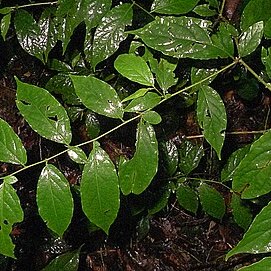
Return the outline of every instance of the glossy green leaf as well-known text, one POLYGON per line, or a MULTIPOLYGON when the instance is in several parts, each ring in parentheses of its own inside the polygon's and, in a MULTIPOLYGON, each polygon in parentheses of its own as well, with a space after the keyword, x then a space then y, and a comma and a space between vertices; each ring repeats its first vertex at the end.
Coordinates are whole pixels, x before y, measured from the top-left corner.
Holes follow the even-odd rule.
POLYGON ((85 164, 87 161, 87 157, 85 153, 81 148, 74 146, 69 146, 68 154, 71 159, 75 162, 79 164, 85 164))
POLYGON ((91 112, 87 112, 85 116, 85 123, 87 131, 87 133, 90 138, 94 138, 98 136, 100 133, 100 124, 98 119, 95 113, 91 112))
POLYGON ((0 14, 6 15, 7 14, 13 11, 14 10, 10 7, 5 7, 0 9, 0 14))
POLYGON ((135 112, 144 111, 148 109, 151 109, 158 105, 161 100, 161 96, 156 93, 152 92, 149 92, 144 95, 144 96, 137 98, 133 100, 126 106, 124 110, 127 112, 135 112))
POLYGON ((20 139, 7 122, 0 118, 0 161, 14 164, 18 164, 25 165, 27 161, 27 158, 26 151, 20 139))
POLYGON ((67 252, 63 254, 58 256, 51 261, 46 267, 41 270, 44 271, 77 271, 79 266, 79 263, 80 249, 70 252, 67 252))
POLYGON ((271 18, 270 18, 265 22, 264 29, 264 36, 269 39, 271 39, 271 18))
POLYGON ((238 271, 267 271, 271 271, 271 257, 265 257, 265 258, 248 266, 243 267, 237 270, 238 271))
POLYGON ((133 12, 132 11, 132 4, 123 4, 116 7, 109 11, 98 26, 95 32, 93 43, 92 51, 91 55, 86 52, 87 58, 95 69, 97 64, 107 58, 111 55, 118 49, 119 45, 128 35, 124 32, 126 25, 130 25, 132 21, 133 12))
MULTIPOLYGON (((211 76, 217 72, 217 69, 208 69, 198 68, 192 67, 191 72, 191 83, 194 84, 198 82, 203 81, 201 84, 202 85, 208 85, 214 80, 216 76, 211 76), (206 79, 207 78, 209 79, 206 79)), ((201 87, 198 86, 195 86, 194 89, 197 90, 201 87)))
POLYGON ((247 154, 242 160, 236 170, 233 176, 233 190, 238 192, 242 192, 242 198, 250 199, 251 198, 255 198, 270 192, 271 190, 271 162, 271 131, 269 130, 251 145, 250 151, 247 154))
POLYGON ((263 36, 263 22, 261 21, 259 22, 258 22, 249 27, 245 32, 243 32, 239 39, 238 50, 240 56, 243 57, 248 55, 252 53, 259 45, 263 36))
POLYGON ((210 186, 205 183, 201 183, 201 184, 198 189, 200 201, 203 209, 206 213, 218 219, 222 219, 225 213, 225 203, 223 198, 219 192, 214 188, 210 186))
POLYGON ((179 152, 179 167, 182 172, 186 175, 187 175, 193 171, 198 165, 200 161, 204 154, 203 146, 201 145, 196 145, 191 142, 186 140, 187 141, 182 142, 178 150, 179 152))
POLYGON ((203 85, 199 91, 198 95, 197 108, 197 116, 200 127, 203 129, 203 133, 204 137, 208 142, 214 149, 218 156, 221 160, 221 151, 224 141, 225 137, 225 133, 227 122, 227 117, 225 107, 222 100, 217 92, 212 88, 208 86, 203 85))
POLYGON ((166 173, 170 176, 173 176, 177 169, 179 160, 179 155, 177 147, 172 140, 168 140, 168 141, 161 142, 159 145, 159 153, 160 157, 159 157, 161 165, 165 172, 166 173))
POLYGON ((149 67, 143 58, 139 56, 137 56, 133 54, 120 54, 114 63, 114 66, 119 73, 130 80, 146 86, 154 86, 154 79, 149 67))
POLYGON ((130 193, 139 194, 143 192, 148 186, 154 177, 157 171, 158 167, 158 145, 157 141, 153 127, 149 124, 145 123, 141 120, 138 126, 137 130, 136 151, 132 159, 124 162, 120 164, 119 169, 119 176, 120 184, 122 192, 126 195, 130 193))
POLYGON ((0 30, 1 28, 1 34, 4 40, 6 40, 6 36, 10 25, 11 17, 11 13, 7 13, 1 20, 0 30))
POLYGON ((156 60, 150 62, 152 71, 155 73, 156 79, 157 82, 164 93, 166 93, 168 89, 176 84, 178 80, 175 76, 174 70, 176 69, 177 64, 173 64, 162 58, 159 62, 156 60))
POLYGON ((148 111, 144 113, 142 117, 143 117, 143 119, 151 124, 155 125, 159 124, 162 120, 161 116, 156 112, 154 111, 148 111))
POLYGON ((144 96, 149 90, 154 89, 152 88, 142 88, 138 90, 132 94, 122 100, 122 103, 144 96))
POLYGON ((113 118, 123 118, 123 111, 121 102, 115 90, 107 83, 92 76, 80 76, 70 75, 74 85, 76 93, 84 105, 88 108, 99 114, 107 116, 113 118))
POLYGON ((0 186, 0 254, 10 257, 15 258, 13 251, 15 247, 9 235, 12 230, 12 224, 20 222, 23 220, 23 211, 20 204, 19 198, 16 193, 15 189, 7 182, 3 182, 0 186))
POLYGON ((252 0, 254 1, 249 1, 247 5, 246 5, 241 17, 241 27, 242 31, 246 31, 249 27, 256 23, 260 21, 264 21, 265 22, 270 19, 271 15, 271 2, 268 0, 252 0))
POLYGON ((269 78, 271 78, 271 48, 266 48, 268 49, 262 48, 261 57, 262 62, 264 65, 266 69, 266 72, 269 78))
POLYGON ((204 5, 199 5, 194 8, 193 11, 194 12, 199 15, 203 17, 207 17, 216 15, 217 13, 217 11, 213 9, 210 9, 209 5, 207 4, 202 4, 204 5))
POLYGON ((42 88, 32 85, 27 84, 17 80, 17 99, 16 103, 18 108, 23 116, 32 128, 34 130, 39 134, 44 137, 48 139, 59 143, 63 143, 68 145, 71 141, 72 134, 69 119, 67 113, 62 105, 46 90, 42 88))
POLYGON ((208 28, 213 24, 209 21, 190 17, 165 17, 161 18, 157 17, 156 19, 142 28, 129 32, 139 36, 145 44, 152 48, 162 52, 163 54, 173 56, 179 58, 183 58, 188 57, 196 59, 201 59, 222 58, 233 57, 234 48, 231 34, 226 24, 222 24, 220 31, 210 37, 208 28))
POLYGON ((236 169, 242 160, 248 152, 250 148, 250 145, 248 145, 244 147, 240 149, 239 149, 232 153, 227 162, 223 168, 221 172, 221 181, 224 182, 232 180, 234 174, 236 170, 236 169))
POLYGON ((16 183, 18 180, 15 176, 7 176, 3 178, 3 181, 6 183, 11 185, 12 184, 16 183))
POLYGON ((270 252, 271 250, 270 244, 271 236, 271 226, 270 228, 271 218, 270 214, 271 212, 271 201, 267 206, 262 209, 260 213, 256 216, 248 230, 244 235, 243 239, 226 255, 227 259, 232 256, 236 254, 243 253, 254 253, 254 254, 270 252))
POLYGON ((193 213, 196 213, 198 208, 198 196, 194 189, 190 188, 189 186, 184 184, 180 184, 177 189, 176 191, 176 195, 179 203, 183 208, 193 213))
POLYGON ((84 212, 90 221, 102 229, 108 234, 109 228, 116 218, 119 209, 120 203, 119 187, 118 178, 115 167, 108 155, 104 150, 100 148, 98 143, 94 141, 93 148, 90 154, 88 162, 85 164, 82 176, 81 185, 81 195, 82 207, 84 212))
POLYGON ((240 196, 235 193, 232 194, 231 202, 231 206, 234 219, 237 224, 245 230, 247 230, 252 221, 252 213, 248 205, 245 204, 245 201, 240 198, 240 196))
POLYGON ((196 6, 199 1, 200 0, 154 0, 154 1, 151 8, 151 12, 159 13, 164 14, 176 14, 176 15, 188 13, 190 11, 196 6))
POLYGON ((41 173, 38 181, 37 190, 37 202, 39 213, 43 220, 47 223, 47 227, 49 228, 61 237, 69 225, 71 221, 73 213, 73 200, 71 192, 69 183, 62 173, 54 166, 48 163, 43 169, 41 173))

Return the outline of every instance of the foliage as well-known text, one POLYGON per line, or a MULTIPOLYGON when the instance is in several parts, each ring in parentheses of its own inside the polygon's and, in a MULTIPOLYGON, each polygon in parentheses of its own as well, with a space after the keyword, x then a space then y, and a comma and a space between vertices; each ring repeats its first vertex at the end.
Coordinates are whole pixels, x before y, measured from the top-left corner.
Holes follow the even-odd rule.
MULTIPOLYGON (((23 6, 14 8, 8 7, 0 9, 1 18, 1 36, 7 38, 9 26, 12 18, 19 43, 24 50, 58 72, 43 88, 25 83, 17 78, 17 89, 16 104, 25 121, 41 136, 62 146, 65 150, 53 156, 67 155, 83 169, 80 184, 80 198, 83 210, 87 219, 109 235, 111 226, 117 218, 122 198, 130 194, 139 195, 148 189, 156 180, 160 167, 168 179, 168 183, 158 191, 160 197, 155 206, 148 210, 150 215, 159 211, 166 205, 171 193, 175 193, 179 203, 186 210, 195 214, 202 210, 214 218, 222 221, 226 211, 226 204, 217 186, 227 186, 232 194, 231 206, 236 223, 247 231, 239 244, 228 253, 227 258, 239 253, 264 253, 270 251, 270 203, 258 214, 251 224, 252 216, 245 200, 253 199, 271 192, 270 177, 270 137, 271 131, 267 131, 251 145, 233 153, 223 168, 220 179, 209 180, 198 176, 196 170, 205 154, 203 141, 197 144, 184 140, 179 146, 170 140, 163 140, 157 135, 166 117, 160 108, 175 99, 190 99, 190 106, 195 108, 198 123, 204 138, 220 161, 223 157, 222 149, 224 145, 227 125, 227 114, 222 98, 212 82, 215 78, 237 66, 245 67, 261 83, 271 91, 270 85, 256 73, 263 72, 270 81, 270 47, 263 47, 262 40, 270 38, 270 1, 255 0, 248 3, 243 10, 240 28, 221 18, 223 14, 224 1, 205 1, 205 5, 198 1, 174 0, 154 0, 148 12, 135 1, 114 6, 110 1, 61 0, 49 4, 38 18, 23 6), (135 123, 136 136, 128 135, 136 138, 132 158, 120 154, 115 162, 98 142, 107 135, 133 122, 135 123), (78 114, 83 117, 92 139, 73 145, 71 123, 78 119, 78 114), (178 62, 186 58, 196 60, 202 68, 191 65, 189 72, 189 80, 185 81, 177 72, 178 62), (83 46, 69 56, 68 52, 73 36, 80 27, 84 29, 83 46), (246 61, 254 52, 260 52, 264 70, 255 72, 246 61), (134 8, 139 8, 143 14, 148 14, 149 18, 144 25, 131 25, 135 15, 134 8), (112 120, 115 126, 110 130, 100 134, 98 117, 112 120), (66 63, 59 59, 51 59, 50 53, 58 42, 62 43, 61 55, 65 56, 66 63), (113 70, 109 76, 102 68, 108 64, 113 70), (203 60, 214 60, 215 66, 210 68, 203 60), (92 147, 89 153, 80 148, 91 143, 92 147)), ((0 194, 0 253, 14 258, 14 245, 9 235, 13 224, 23 221, 23 211, 13 185, 17 181, 15 174, 45 162, 37 184, 37 202, 39 214, 51 231, 60 236, 67 232, 73 215, 74 203, 68 180, 50 157, 32 164, 28 164, 26 151, 19 137, 5 120, 0 119, 0 161, 21 166, 19 170, 1 177, 0 194)), ((55 270, 64 265, 70 270, 77 270, 80 251, 57 257, 45 270, 55 270)), ((260 262, 239 270, 261 270, 271 259, 266 258, 260 262)))

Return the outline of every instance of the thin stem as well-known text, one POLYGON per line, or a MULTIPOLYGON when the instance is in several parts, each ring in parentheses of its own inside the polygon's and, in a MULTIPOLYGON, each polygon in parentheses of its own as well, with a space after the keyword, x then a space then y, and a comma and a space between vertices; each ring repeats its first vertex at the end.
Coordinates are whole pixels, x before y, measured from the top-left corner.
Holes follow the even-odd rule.
POLYGON ((220 185, 224 187, 228 190, 230 190, 232 189, 223 183, 219 181, 205 179, 192 177, 187 177, 188 180, 186 181, 193 180, 205 182, 216 184, 220 185))
POLYGON ((36 6, 49 5, 53 5, 58 3, 58 1, 53 1, 55 2, 51 2, 35 3, 27 4, 19 6, 15 6, 11 7, 10 8, 14 10, 17 9, 25 8, 30 7, 36 6))
POLYGON ((223 13, 226 1, 227 0, 223 0, 222 3, 219 13, 219 16, 220 18, 223 17, 223 13))
POLYGON ((151 13, 141 6, 134 1, 132 1, 133 5, 137 6, 138 7, 150 16, 154 19, 155 19, 155 16, 151 14, 151 13))
POLYGON ((239 59, 239 63, 243 65, 258 81, 262 83, 265 87, 271 91, 271 85, 270 83, 266 83, 252 68, 241 59, 239 59))

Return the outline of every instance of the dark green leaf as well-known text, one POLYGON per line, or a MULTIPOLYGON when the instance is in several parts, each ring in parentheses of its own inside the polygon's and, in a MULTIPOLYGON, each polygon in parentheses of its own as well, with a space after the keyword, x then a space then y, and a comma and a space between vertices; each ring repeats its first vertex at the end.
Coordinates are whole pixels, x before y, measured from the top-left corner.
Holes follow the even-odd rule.
POLYGON ((224 141, 225 137, 225 133, 227 122, 227 117, 225 107, 222 100, 217 92, 209 86, 203 85, 200 90, 198 94, 197 109, 197 115, 198 121, 200 126, 203 130, 204 137, 215 150, 220 160, 221 158, 221 151, 224 141))
POLYGON ((86 54, 87 58, 91 63, 94 69, 97 64, 105 59, 114 53, 118 49, 119 45, 128 35, 124 32, 126 25, 130 25, 132 21, 133 12, 132 11, 132 4, 123 4, 113 8, 110 12, 109 11, 98 26, 95 32, 93 43, 92 53, 90 55, 87 51, 86 54))
POLYGON ((15 189, 7 182, 3 182, 0 186, 0 254, 10 257, 15 258, 13 251, 15 247, 9 235, 12 230, 12 224, 23 221, 23 211, 20 204, 19 198, 16 193, 15 189))
POLYGON ((161 116, 156 112, 154 111, 148 111, 144 113, 142 117, 143 117, 143 119, 151 124, 155 125, 160 123, 162 120, 161 116))
POLYGON ((217 11, 212 9, 211 10, 208 4, 202 4, 204 5, 199 5, 194 8, 193 11, 194 12, 199 15, 203 17, 207 17, 216 15, 217 13, 217 11))
POLYGON ((92 76, 80 76, 70 75, 74 85, 76 93, 84 105, 88 108, 99 114, 101 114, 113 118, 123 118, 123 111, 121 102, 115 90, 107 83, 92 76))
POLYGON ((152 74, 147 64, 144 59, 139 56, 137 56, 133 54, 123 54, 118 56, 114 63, 114 66, 119 73, 130 80, 146 86, 153 86, 154 84, 154 79, 152 74))
POLYGON ((91 138, 95 138, 99 135, 100 131, 100 124, 98 119, 95 113, 91 112, 87 112, 85 116, 85 123, 87 131, 88 136, 91 138))
POLYGON ((244 32, 242 34, 239 39, 239 43, 238 50, 240 56, 243 57, 248 55, 252 53, 257 48, 261 41, 263 34, 263 22, 261 21, 252 25, 244 32))
POLYGON ((271 257, 265 257, 265 258, 248 266, 243 267, 237 270, 240 271, 271 271, 271 257))
POLYGON ((199 163, 204 154, 203 146, 201 145, 194 145, 192 142, 188 141, 184 141, 180 146, 178 152, 179 150, 179 167, 182 172, 186 175, 187 175, 198 166, 199 163))
POLYGON ((204 211, 215 218, 220 219, 224 216, 225 212, 225 203, 223 198, 219 192, 217 190, 210 186, 204 183, 202 183, 199 187, 198 189, 199 193, 200 201, 204 211))
POLYGON ((261 57, 262 62, 265 66, 266 70, 266 72, 269 78, 271 78, 271 48, 266 48, 268 49, 262 48, 261 57))
MULTIPOLYGON (((191 83, 194 84, 198 82, 203 81, 201 84, 202 85, 208 85, 214 80, 216 76, 210 76, 213 74, 218 71, 216 70, 218 69, 205 69, 192 67, 191 72, 191 83), (202 80, 207 79, 204 81, 202 80), (208 79, 205 78, 209 77, 208 78, 208 79)), ((198 85, 194 87, 194 90, 196 90, 200 89, 200 85, 198 85)))
POLYGON ((85 153, 81 148, 73 146, 69 146, 69 149, 68 154, 71 159, 75 162, 79 164, 85 164, 87 161, 87 157, 85 153))
POLYGON ((79 263, 80 249, 70 252, 68 252, 58 256, 49 263, 46 267, 41 270, 44 271, 77 271, 78 269, 79 263))
POLYGON ((90 154, 88 162, 85 164, 81 182, 81 198, 83 210, 89 220, 102 229, 108 234, 109 228, 116 218, 119 209, 120 201, 118 178, 115 167, 108 155, 104 150, 100 148, 97 142, 94 142, 93 149, 90 154))
POLYGON ((252 221, 252 214, 250 209, 248 205, 245 204, 245 201, 240 198, 240 196, 235 193, 232 194, 231 202, 232 214, 233 212, 234 219, 237 224, 245 230, 247 230, 252 221))
POLYGON ((271 162, 271 131, 269 130, 251 145, 250 151, 247 154, 241 161, 235 172, 233 176, 233 190, 235 191, 242 192, 242 198, 255 198, 271 191, 271 162))
POLYGON ((158 105, 161 100, 161 96, 156 93, 152 92, 148 92, 143 96, 135 99, 131 101, 128 105, 124 110, 127 112, 135 112, 144 111, 148 109, 151 109, 158 105))
POLYGON ((5 7, 0 9, 0 14, 6 15, 7 14, 13 11, 14 10, 10 7, 5 7))
POLYGON ((254 253, 254 254, 270 252, 271 250, 270 244, 271 236, 271 226, 270 228, 271 218, 270 214, 271 212, 271 202, 265 207, 261 211, 255 218, 248 230, 245 234, 243 238, 226 256, 227 259, 232 256, 236 254, 243 253, 254 253))
POLYGON ((134 93, 123 99, 122 102, 123 103, 127 101, 131 100, 144 96, 148 91, 154 89, 152 88, 142 88, 138 90, 134 93))
POLYGON ((183 184, 180 184, 177 189, 176 191, 176 195, 179 203, 183 208, 193 213, 196 213, 198 208, 198 196, 196 192, 191 188, 187 185, 183 184))
POLYGON ((119 169, 119 174, 120 184, 122 192, 126 195, 130 193, 139 194, 143 192, 148 186, 152 180, 156 173, 158 168, 158 145, 153 127, 149 124, 142 121, 139 122, 137 132, 136 151, 133 158, 120 164, 119 169))
POLYGON ((17 80, 17 99, 16 103, 18 108, 23 116, 27 121, 32 128, 39 134, 44 137, 48 139, 59 143, 63 143, 68 145, 71 141, 72 134, 69 119, 67 113, 62 105, 46 90, 36 86, 23 83, 17 80))
POLYGON ((226 164, 223 168, 221 172, 221 181, 224 182, 232 180, 234 174, 237 167, 248 152, 250 148, 250 145, 248 145, 232 153, 228 160, 226 164))
POLYGON ((143 40, 145 44, 152 48, 162 52, 162 53, 179 58, 183 58, 188 57, 198 59, 224 58, 233 57, 233 53, 234 49, 231 34, 224 23, 220 31, 210 37, 208 29, 211 25, 210 21, 195 18, 183 17, 165 17, 161 18, 157 17, 155 20, 140 29, 131 31, 130 32, 139 36, 143 40))
POLYGON ((152 3, 151 11, 156 13, 167 14, 176 14, 176 15, 188 13, 190 11, 196 6, 199 1, 200 0, 154 0, 153 5, 152 3))
POLYGON ((11 13, 8 13, 2 18, 1 23, 1 34, 4 40, 6 40, 6 36, 10 25, 11 15, 11 13))
POLYGON ((26 151, 20 139, 7 122, 0 118, 0 161, 14 164, 18 164, 25 165, 27 161, 27 158, 26 151))
POLYGON ((38 181, 37 190, 37 202, 39 213, 42 218, 47 224, 48 228, 49 228, 61 237, 69 225, 71 221, 73 213, 73 200, 69 184, 64 176, 55 166, 48 164, 43 169, 41 173, 38 181))
POLYGON ((271 18, 265 23, 264 28, 264 34, 266 38, 271 39, 271 18))

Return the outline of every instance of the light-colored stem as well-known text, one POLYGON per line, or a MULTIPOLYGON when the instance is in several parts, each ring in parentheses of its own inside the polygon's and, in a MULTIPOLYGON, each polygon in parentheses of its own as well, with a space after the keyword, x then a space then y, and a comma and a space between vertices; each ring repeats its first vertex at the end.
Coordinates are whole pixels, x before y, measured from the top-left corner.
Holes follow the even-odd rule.
POLYGON ((30 7, 37 6, 50 5, 54 5, 58 3, 58 1, 54 1, 52 2, 48 2, 38 3, 24 4, 26 5, 17 6, 9 7, 14 10, 17 9, 25 8, 30 7))

